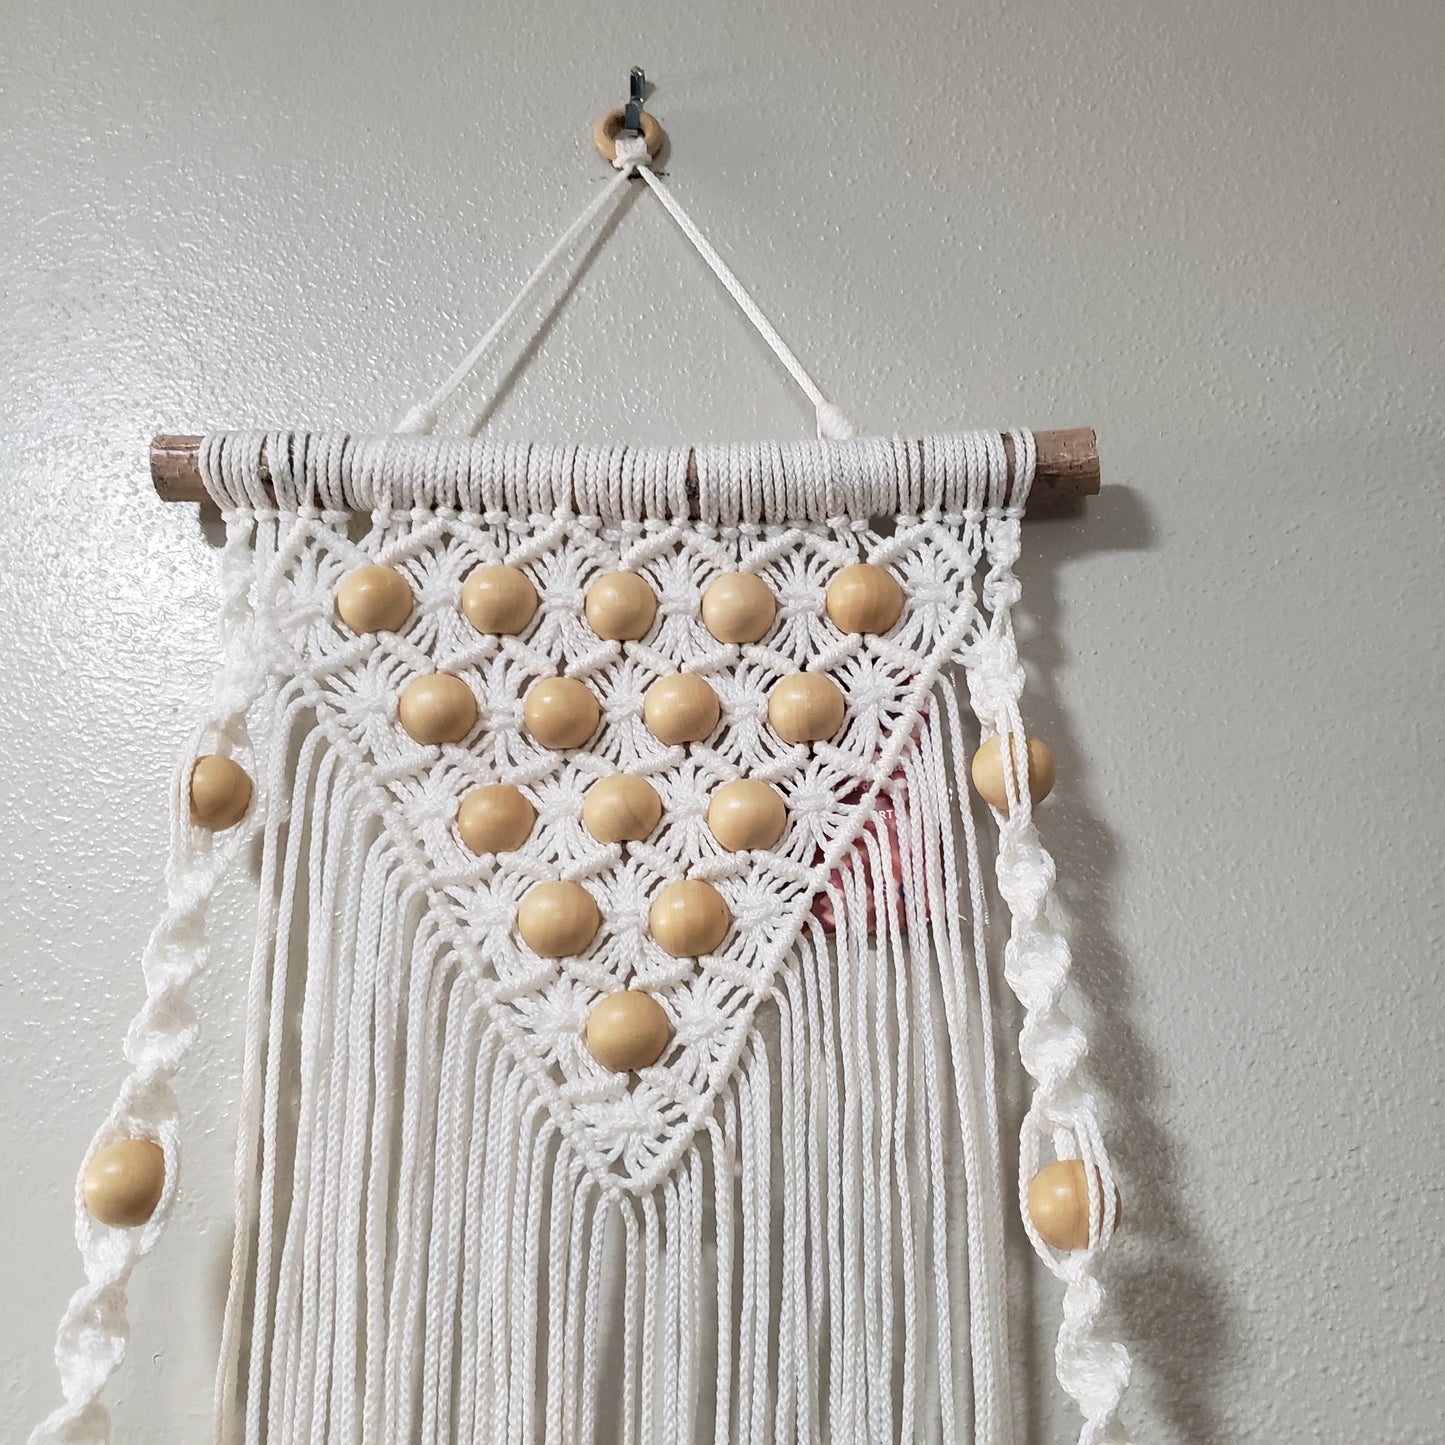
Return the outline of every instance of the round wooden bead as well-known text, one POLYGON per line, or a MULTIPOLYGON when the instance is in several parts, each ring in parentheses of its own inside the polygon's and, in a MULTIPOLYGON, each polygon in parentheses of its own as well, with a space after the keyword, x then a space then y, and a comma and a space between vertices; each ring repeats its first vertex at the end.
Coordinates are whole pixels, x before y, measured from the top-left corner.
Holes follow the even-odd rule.
POLYGON ((643 840, 653 832, 661 819, 662 807, 661 799, 651 784, 641 777, 619 774, 596 781, 589 789, 583 803, 583 824, 598 842, 611 843, 643 840))
POLYGON ((397 568, 381 565, 367 565, 354 570, 343 579, 337 591, 336 603, 339 616, 349 629, 359 634, 399 630, 411 614, 414 600, 411 586, 397 568))
POLYGON ((644 720, 649 730, 663 743, 671 745, 702 741, 716 729, 721 715, 719 699, 711 686, 702 678, 689 674, 674 674, 660 679, 649 688, 644 702, 644 720))
POLYGON ((478 631, 489 634, 514 635, 523 631, 534 617, 538 604, 538 595, 530 579, 518 568, 497 564, 487 564, 474 569, 463 584, 460 606, 470 622, 478 631))
POLYGON ((589 1014, 586 1036, 589 1049, 599 1064, 615 1072, 627 1072, 648 1067, 659 1059, 666 1048, 670 1031, 666 1013, 653 996, 642 991, 630 990, 608 995, 596 1003, 589 1014))
POLYGON ((91 1159, 84 1172, 83 1195, 87 1210, 102 1224, 126 1228, 142 1225, 150 1219, 161 1199, 165 1180, 164 1154, 156 1141, 144 1138, 124 1138, 102 1147, 91 1159))
POLYGON ((702 598, 702 615, 705 626, 716 639, 725 643, 753 643, 762 639, 772 627, 776 614, 776 603, 771 591, 758 576, 747 573, 735 572, 721 575, 708 586, 702 598))
POLYGON ((681 958, 697 957, 715 951, 727 934, 731 921, 731 915, 722 897, 712 885, 702 880, 686 880, 667 885, 657 895, 650 908, 649 921, 654 940, 671 956, 681 958))
POLYGON ((780 795, 770 785, 751 779, 741 779, 727 783, 714 794, 708 810, 708 824, 719 844, 730 852, 771 848, 779 841, 786 825, 786 808, 780 795))
MULTIPOLYGON (((1053 1248, 1070 1251, 1085 1249, 1089 1245, 1090 1229, 1089 1187, 1085 1166, 1081 1160, 1071 1159, 1053 1162, 1037 1173, 1030 1182, 1027 1193, 1027 1208, 1030 1221, 1042 1239, 1053 1248)), ((1118 1224, 1120 1209, 1117 1193, 1112 1201, 1104 1200, 1105 1211, 1112 1205, 1114 1226, 1118 1224)), ((1095 1169, 1096 1187, 1102 1192, 1102 1175, 1095 1169)))
POLYGON ((588 623, 601 638, 612 640, 638 640, 645 636, 652 626, 657 610, 657 597, 643 578, 632 572, 612 572, 599 577, 589 588, 585 600, 585 611, 588 623))
POLYGON ((517 929, 526 945, 542 957, 557 958, 580 954, 590 945, 600 926, 600 914, 595 901, 586 889, 573 882, 558 881, 536 884, 523 898, 517 911, 517 929))
POLYGON ((478 708, 476 698, 464 681, 452 674, 437 673, 417 677, 406 686, 399 699, 398 714, 402 726, 415 741, 427 745, 460 742, 477 722, 478 708))
MULTIPOLYGON (((997 734, 979 747, 973 758, 970 770, 975 788, 984 799, 999 812, 1008 813, 1008 799, 1002 752, 1004 734, 997 734)), ((1056 779, 1055 761, 1050 750, 1040 739, 1029 737, 1026 742, 1029 792, 1032 802, 1039 803, 1051 792, 1056 779)), ((1012 735, 1009 736, 1012 759, 1012 735)))
POLYGON ((821 741, 832 737, 841 729, 845 715, 845 702, 841 691, 829 677, 813 673, 798 673, 782 679, 773 689, 769 699, 768 710, 770 722, 779 736, 789 743, 821 741))
POLYGON ((498 784, 480 787, 469 793, 460 804, 457 820, 458 830, 466 846, 476 854, 498 853, 518 849, 528 839, 537 816, 531 802, 516 787, 498 784))
POLYGON ((251 778, 233 758, 216 755, 206 755, 197 759, 192 771, 189 784, 191 821, 196 826, 218 831, 231 827, 244 817, 250 805, 253 790, 251 778))
POLYGON ((599 725, 600 709, 596 697, 584 683, 574 678, 559 676, 542 679, 529 690, 524 703, 524 719, 529 732, 541 746, 551 749, 579 747, 591 737, 599 725))
POLYGON ((826 591, 826 606, 829 617, 842 632, 853 634, 884 633, 894 626, 901 613, 904 597, 901 586, 888 571, 872 565, 859 563, 842 568, 831 581, 826 591))

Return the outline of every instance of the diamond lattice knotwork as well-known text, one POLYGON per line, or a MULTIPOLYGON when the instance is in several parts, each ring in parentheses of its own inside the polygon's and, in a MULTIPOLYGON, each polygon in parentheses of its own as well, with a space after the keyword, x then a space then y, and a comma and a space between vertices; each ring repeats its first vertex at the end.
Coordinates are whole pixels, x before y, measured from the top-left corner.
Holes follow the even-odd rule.
POLYGON ((916 739, 931 684, 974 627, 970 548, 957 529, 903 520, 887 538, 858 523, 722 530, 662 523, 608 525, 576 519, 475 520, 401 514, 375 524, 358 543, 319 517, 301 517, 256 601, 288 670, 309 689, 321 726, 402 827, 435 903, 443 901, 475 985, 564 1131, 610 1189, 647 1189, 678 1160, 741 1056, 757 1009, 831 871, 873 816, 876 791, 916 739), (594 1062, 583 1040, 589 1010, 601 994, 623 987, 647 989, 664 1004, 673 1028, 666 1054, 636 1075, 610 1073, 594 1062), (523 944, 512 927, 519 902, 534 883, 561 878, 582 883, 598 902, 603 922, 593 945, 577 957, 542 959, 523 944), (696 959, 670 957, 649 934, 648 905, 667 882, 705 878, 724 896, 733 924, 718 951, 696 959), (738 777, 770 782, 786 801, 789 825, 775 849, 729 855, 707 827, 707 804, 718 787, 738 777), (432 671, 457 674, 475 692, 480 719, 460 744, 422 747, 397 724, 396 697, 409 680, 432 671), (843 634, 827 617, 824 589, 840 568, 863 559, 886 566, 904 587, 902 619, 884 636, 843 634), (601 845, 582 827, 583 796, 594 781, 619 771, 647 777, 663 800, 662 822, 645 842, 601 845), (843 729, 828 743, 787 745, 768 723, 768 694, 779 680, 799 671, 828 673, 848 704, 843 729), (584 747, 555 751, 538 745, 525 728, 522 703, 534 683, 561 673, 584 681, 600 702, 602 724, 584 747), (373 561, 397 567, 413 586, 416 607, 400 631, 357 637, 335 617, 335 589, 350 570, 373 561), (666 747, 643 723, 644 695, 657 679, 680 671, 704 676, 721 700, 722 724, 705 742, 666 747), (777 622, 758 645, 720 644, 703 625, 699 601, 710 580, 729 571, 755 572, 777 598, 777 622), (529 840, 514 852, 475 856, 455 828, 459 803, 474 787, 502 782, 522 789, 538 814, 529 840), (464 579, 485 562, 524 570, 541 600, 531 624, 515 637, 479 633, 458 608, 464 579), (641 641, 604 641, 586 622, 584 595, 597 576, 620 569, 640 573, 658 596, 657 621, 641 641))

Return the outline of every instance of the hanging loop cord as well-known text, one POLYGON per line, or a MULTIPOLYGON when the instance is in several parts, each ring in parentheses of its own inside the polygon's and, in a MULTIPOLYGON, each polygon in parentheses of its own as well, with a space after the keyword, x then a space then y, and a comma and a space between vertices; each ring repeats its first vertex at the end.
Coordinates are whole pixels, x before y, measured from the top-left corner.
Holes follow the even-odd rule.
POLYGON ((504 311, 427 402, 412 407, 395 427, 396 434, 428 434, 435 429, 441 407, 456 393, 555 263, 628 180, 640 175, 815 408, 819 438, 842 439, 854 436, 857 429, 841 409, 829 402, 767 317, 685 210, 653 172, 646 142, 639 136, 619 135, 616 140, 615 176, 566 229, 528 277, 504 311))

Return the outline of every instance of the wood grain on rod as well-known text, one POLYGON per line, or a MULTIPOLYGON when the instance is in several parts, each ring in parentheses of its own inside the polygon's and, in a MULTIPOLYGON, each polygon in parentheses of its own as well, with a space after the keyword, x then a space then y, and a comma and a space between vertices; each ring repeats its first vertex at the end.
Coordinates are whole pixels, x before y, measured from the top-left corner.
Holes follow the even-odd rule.
MULTIPOLYGON (((1035 477, 1029 500, 1029 512, 1041 514, 1069 509, 1100 491, 1100 468, 1096 434, 1091 427, 1035 432, 1037 455, 1035 477)), ((155 490, 164 502, 196 502, 208 499, 199 469, 199 436, 157 435, 151 445, 151 473, 155 490)), ((688 479, 697 481, 695 459, 689 456, 688 479)), ((1012 445, 1005 437, 1005 449, 1012 467, 1012 445)))

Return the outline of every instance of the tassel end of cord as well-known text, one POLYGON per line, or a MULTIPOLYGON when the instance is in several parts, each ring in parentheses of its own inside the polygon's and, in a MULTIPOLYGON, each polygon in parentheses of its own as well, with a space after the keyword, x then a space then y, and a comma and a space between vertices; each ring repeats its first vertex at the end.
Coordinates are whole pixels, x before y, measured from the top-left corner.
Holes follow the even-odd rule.
POLYGON ((423 404, 412 407, 397 424, 394 430, 395 434, 406 434, 429 435, 435 430, 439 418, 436 411, 423 404))
POLYGON ((818 436, 824 439, 846 439, 854 437, 857 433, 856 426, 840 408, 828 402, 822 402, 816 409, 818 436))

